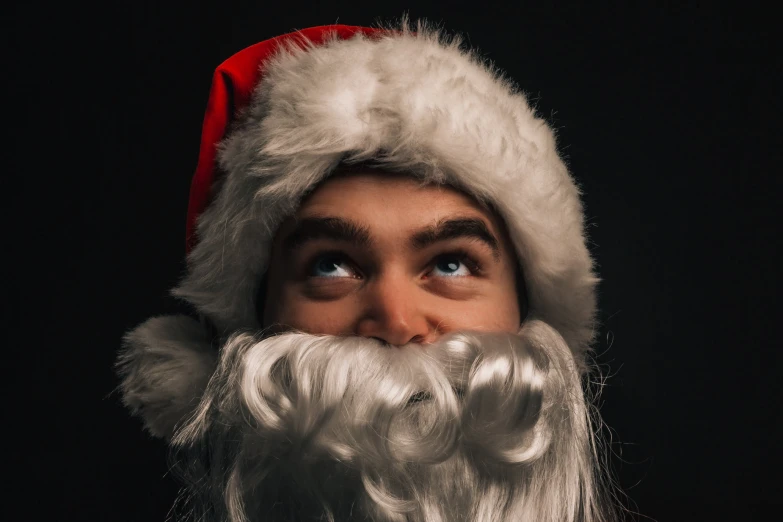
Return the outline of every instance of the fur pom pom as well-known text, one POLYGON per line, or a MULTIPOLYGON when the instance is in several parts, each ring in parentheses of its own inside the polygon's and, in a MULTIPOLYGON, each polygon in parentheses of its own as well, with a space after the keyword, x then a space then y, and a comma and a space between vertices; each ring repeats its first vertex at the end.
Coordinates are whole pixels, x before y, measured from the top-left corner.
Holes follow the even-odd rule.
POLYGON ((117 373, 121 379, 120 387, 123 402, 133 414, 141 417, 147 430, 154 436, 167 439, 171 437, 177 424, 184 419, 195 409, 217 364, 217 352, 211 345, 207 332, 197 321, 187 316, 179 315, 151 318, 126 334, 116 364, 117 373))

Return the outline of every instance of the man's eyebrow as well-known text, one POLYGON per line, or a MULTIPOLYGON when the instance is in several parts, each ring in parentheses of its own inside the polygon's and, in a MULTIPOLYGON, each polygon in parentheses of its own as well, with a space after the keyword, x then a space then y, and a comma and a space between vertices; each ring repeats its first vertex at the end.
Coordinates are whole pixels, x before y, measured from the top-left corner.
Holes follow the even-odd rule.
POLYGON ((308 217, 297 221, 294 230, 287 235, 283 241, 284 250, 291 252, 309 241, 317 239, 328 239, 348 242, 363 248, 368 248, 371 244, 371 238, 368 228, 339 217, 308 217))
POLYGON ((484 243, 492 250, 494 259, 498 261, 500 257, 499 242, 491 232, 483 220, 476 218, 456 218, 454 219, 446 219, 438 221, 437 223, 414 234, 411 239, 411 243, 414 248, 421 249, 441 241, 462 238, 476 239, 484 243))

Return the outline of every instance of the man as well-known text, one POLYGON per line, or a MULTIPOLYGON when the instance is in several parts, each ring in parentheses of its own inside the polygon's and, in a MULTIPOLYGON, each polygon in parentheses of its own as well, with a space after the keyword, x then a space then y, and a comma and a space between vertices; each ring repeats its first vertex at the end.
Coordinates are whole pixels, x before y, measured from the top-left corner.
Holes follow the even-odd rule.
POLYGON ((153 435, 170 439, 194 520, 545 521, 608 520, 611 512, 604 499, 589 411, 580 383, 587 370, 585 356, 595 335, 595 274, 586 243, 580 192, 558 156, 551 130, 529 107, 524 97, 474 56, 421 25, 416 32, 329 25, 270 39, 240 52, 217 69, 204 124, 201 154, 192 187, 188 221, 188 272, 173 293, 197 309, 201 322, 182 316, 152 318, 127 334, 118 364, 125 402, 153 435))

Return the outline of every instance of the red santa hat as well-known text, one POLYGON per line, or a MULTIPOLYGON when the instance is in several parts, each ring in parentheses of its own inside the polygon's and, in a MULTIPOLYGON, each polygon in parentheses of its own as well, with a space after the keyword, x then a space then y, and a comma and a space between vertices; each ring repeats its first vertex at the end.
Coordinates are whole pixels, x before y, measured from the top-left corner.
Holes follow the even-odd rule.
MULTIPOLYGON (((432 30, 384 30, 333 24, 306 29, 261 42, 235 54, 216 69, 203 126, 200 155, 191 190, 187 224, 188 271, 172 294, 187 301, 223 335, 241 329, 260 329, 257 303, 259 288, 269 263, 271 241, 280 223, 295 212, 302 198, 341 164, 369 160, 394 170, 401 170, 429 182, 451 185, 493 206, 505 221, 523 273, 529 309, 527 317, 545 320, 563 336, 581 368, 596 333, 596 274, 587 246, 581 192, 557 152, 553 130, 533 110, 523 94, 472 52, 432 30)), ((166 437, 195 404, 214 368, 217 354, 204 327, 184 315, 152 318, 127 334, 118 362, 123 400, 154 435, 166 437)))

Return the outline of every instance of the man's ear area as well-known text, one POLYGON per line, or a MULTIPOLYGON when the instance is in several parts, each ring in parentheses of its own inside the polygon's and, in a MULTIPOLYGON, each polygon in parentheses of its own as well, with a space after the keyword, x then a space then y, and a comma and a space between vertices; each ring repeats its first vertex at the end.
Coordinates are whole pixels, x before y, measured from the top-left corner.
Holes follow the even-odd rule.
POLYGON ((155 437, 170 439, 177 425, 188 417, 194 411, 217 365, 218 354, 212 343, 213 336, 205 325, 190 317, 183 315, 153 317, 127 333, 115 367, 121 382, 119 387, 124 405, 135 415, 143 420, 145 428, 155 437))

